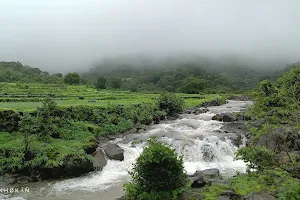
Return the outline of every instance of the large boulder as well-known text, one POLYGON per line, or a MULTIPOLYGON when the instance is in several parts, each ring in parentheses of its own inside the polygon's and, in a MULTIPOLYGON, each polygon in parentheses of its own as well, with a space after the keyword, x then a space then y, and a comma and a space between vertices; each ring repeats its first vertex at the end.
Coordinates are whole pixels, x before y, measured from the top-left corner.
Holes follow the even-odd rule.
POLYGON ((123 161, 124 159, 124 151, 121 147, 116 144, 109 143, 105 143, 107 144, 103 146, 103 150, 104 150, 108 158, 115 160, 123 161))
POLYGON ((214 168, 210 169, 208 169, 201 171, 197 171, 191 176, 189 178, 192 183, 191 186, 193 188, 199 188, 203 187, 207 185, 211 185, 213 182, 217 182, 220 180, 222 180, 222 177, 221 177, 218 169, 214 168))
POLYGON ((93 154, 94 158, 93 163, 94 170, 99 171, 100 171, 106 166, 107 162, 106 157, 105 159, 105 154, 101 148, 100 150, 99 146, 93 154))
POLYGON ((260 137, 254 144, 254 145, 259 146, 263 146, 271 150, 286 151, 284 150, 292 151, 297 150, 299 145, 298 143, 300 139, 300 135, 297 131, 297 130, 291 127, 287 126, 283 126, 279 128, 271 129, 269 132, 262 135, 260 137))
POLYGON ((89 172, 93 171, 93 163, 92 161, 88 159, 84 159, 76 156, 69 156, 64 158, 64 162, 62 166, 61 167, 45 168, 40 168, 39 171, 39 178, 42 180, 57 178, 66 177, 76 177, 89 172))

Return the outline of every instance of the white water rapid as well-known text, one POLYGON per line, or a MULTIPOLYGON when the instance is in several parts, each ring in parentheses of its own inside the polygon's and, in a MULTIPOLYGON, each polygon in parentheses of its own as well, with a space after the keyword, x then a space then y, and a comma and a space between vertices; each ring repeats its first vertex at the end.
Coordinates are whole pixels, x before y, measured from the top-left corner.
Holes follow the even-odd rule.
POLYGON ((173 121, 169 121, 156 125, 152 125, 149 130, 138 134, 128 135, 123 138, 119 138, 111 142, 117 143, 124 151, 124 161, 116 161, 108 160, 107 164, 101 172, 94 172, 82 177, 57 181, 46 181, 25 185, 31 189, 29 193, 2 195, 0 193, 0 199, 21 200, 55 200, 110 200, 115 199, 123 195, 122 187, 123 183, 128 182, 130 179, 128 172, 135 161, 142 151, 146 140, 153 136, 157 136, 158 139, 171 145, 178 153, 183 155, 185 168, 188 174, 192 174, 197 170, 202 170, 210 168, 218 168, 224 176, 232 176, 238 171, 245 172, 246 166, 243 161, 234 161, 234 154, 237 149, 232 143, 229 137, 234 133, 225 133, 218 131, 224 123, 211 120, 212 116, 217 113, 228 112, 238 112, 250 106, 253 102, 241 101, 229 101, 227 104, 216 107, 209 107, 209 112, 197 115, 185 114, 181 115, 179 119, 173 121), (131 142, 135 142, 133 146, 131 142))

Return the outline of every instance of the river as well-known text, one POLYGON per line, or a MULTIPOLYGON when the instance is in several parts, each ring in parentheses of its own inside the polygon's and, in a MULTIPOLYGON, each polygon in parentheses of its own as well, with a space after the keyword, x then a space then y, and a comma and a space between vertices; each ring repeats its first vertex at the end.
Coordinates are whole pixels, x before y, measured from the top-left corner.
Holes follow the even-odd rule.
POLYGON ((23 185, 15 185, 11 187, 22 189, 21 188, 29 187, 29 192, 6 194, 0 193, 0 199, 15 200, 109 200, 113 200, 123 195, 122 185, 130 180, 128 173, 136 159, 142 151, 146 140, 153 136, 157 136, 158 139, 171 145, 178 153, 183 155, 185 169, 188 174, 192 174, 197 170, 202 170, 210 168, 218 168, 223 176, 232 176, 238 171, 243 172, 247 169, 244 161, 234 161, 234 154, 238 148, 234 146, 230 138, 234 133, 224 133, 219 131, 223 124, 222 122, 211 120, 212 116, 218 113, 229 112, 238 112, 252 105, 252 102, 246 101, 228 101, 228 103, 221 106, 213 107, 209 107, 209 112, 197 115, 187 114, 180 115, 177 120, 169 121, 156 125, 152 125, 147 131, 137 134, 128 135, 123 138, 119 138, 111 142, 117 143, 120 147, 124 149, 124 161, 118 161, 108 160, 107 164, 101 172, 93 172, 87 175, 77 178, 56 181, 45 181, 23 185))

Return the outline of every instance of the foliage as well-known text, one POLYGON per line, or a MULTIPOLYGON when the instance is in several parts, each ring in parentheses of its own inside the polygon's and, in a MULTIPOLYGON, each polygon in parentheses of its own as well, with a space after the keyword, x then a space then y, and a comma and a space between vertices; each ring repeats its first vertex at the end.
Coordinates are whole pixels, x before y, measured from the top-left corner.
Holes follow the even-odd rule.
POLYGON ((268 192, 275 195, 279 197, 278 199, 286 200, 291 199, 299 199, 300 191, 299 189, 300 183, 299 179, 295 179, 288 173, 280 169, 274 169, 270 170, 265 170, 257 172, 249 172, 246 174, 239 174, 235 177, 230 179, 230 185, 233 190, 239 194, 243 195, 247 195, 254 192, 268 192))
POLYGON ((153 63, 153 59, 125 58, 121 58, 107 59, 103 60, 102 64, 83 74, 82 76, 96 83, 98 77, 106 77, 109 79, 121 78, 121 87, 122 89, 134 91, 161 92, 165 91, 172 92, 197 93, 201 92, 210 93, 243 92, 255 87, 255 86, 263 76, 272 76, 274 72, 274 68, 262 68, 262 66, 253 67, 253 65, 246 62, 235 61, 230 59, 218 59, 198 57, 187 59, 180 57, 169 57, 164 59, 156 59, 153 63))
POLYGON ((76 85, 80 84, 80 77, 78 73, 74 72, 73 73, 69 73, 65 75, 64 80, 65 83, 68 84, 72 85, 76 85))
POLYGON ((184 103, 183 99, 182 99, 175 94, 173 93, 164 93, 158 98, 157 103, 159 109, 166 112, 169 116, 175 116, 178 114, 183 111, 184 103))
POLYGON ((95 87, 99 90, 102 89, 106 89, 107 85, 106 86, 107 79, 104 77, 99 77, 97 80, 96 85, 95 83, 95 87))
POLYGON ((132 182, 124 185, 126 193, 126 197, 130 199, 154 199, 164 199, 168 198, 173 197, 175 198, 178 194, 182 192, 188 183, 187 175, 185 174, 184 169, 182 156, 178 156, 174 149, 172 149, 168 146, 153 138, 148 140, 148 147, 145 148, 143 152, 137 160, 132 171, 131 170, 130 174, 132 178, 132 182))
POLYGON ((261 170, 267 168, 274 167, 278 164, 277 163, 276 157, 274 152, 269 150, 264 147, 245 147, 240 149, 239 149, 236 154, 236 159, 240 159, 245 161, 247 164, 248 168, 252 169, 256 169, 261 170))
POLYGON ((119 78, 112 78, 108 80, 108 86, 113 89, 120 89, 121 87, 121 79, 119 78))
MULTIPOLYGON (((46 84, 53 83, 62 83, 63 80, 62 77, 55 75, 49 75, 49 73, 41 71, 39 68, 33 68, 29 66, 23 65, 19 62, 0 62, 0 82, 6 82, 10 83, 13 82, 34 83, 32 82, 39 83, 48 83, 46 84)), ((24 88, 26 88, 25 85, 24 88)))
POLYGON ((204 91, 205 86, 206 84, 205 80, 194 77, 190 77, 183 79, 182 84, 182 85, 179 89, 179 91, 184 93, 191 94, 196 94, 201 92, 204 91))

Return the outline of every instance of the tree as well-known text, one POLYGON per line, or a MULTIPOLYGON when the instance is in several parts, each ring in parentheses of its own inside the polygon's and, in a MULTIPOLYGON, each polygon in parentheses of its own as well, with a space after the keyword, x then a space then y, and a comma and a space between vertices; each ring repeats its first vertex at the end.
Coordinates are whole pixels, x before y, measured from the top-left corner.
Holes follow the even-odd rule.
POLYGON ((153 199, 151 200, 165 199, 176 196, 184 190, 187 185, 188 181, 187 176, 184 170, 183 161, 183 157, 177 154, 174 149, 172 149, 167 145, 160 142, 153 138, 148 140, 148 147, 144 148, 143 152, 137 160, 131 172, 129 172, 132 178, 132 182, 124 185, 125 190, 127 198, 132 199, 153 199))
POLYGON ((106 89, 106 83, 107 81, 105 77, 99 77, 97 80, 97 81, 95 85, 96 88, 99 89, 106 89))
POLYGON ((187 77, 189 78, 185 78, 182 82, 182 85, 179 90, 184 93, 191 94, 196 94, 200 92, 204 89, 205 85, 205 81, 201 79, 194 77, 187 77))
POLYGON ((118 89, 121 88, 121 79, 119 78, 112 78, 111 80, 110 78, 109 85, 110 87, 114 89, 118 89))
POLYGON ((72 73, 67 73, 69 74, 65 75, 64 80, 65 83, 72 85, 78 85, 80 82, 80 77, 78 73, 74 72, 72 73))
POLYGON ((158 98, 157 103, 158 106, 160 110, 164 111, 170 116, 175 116, 179 113, 183 111, 183 107, 184 103, 183 99, 173 93, 164 93, 158 98))

